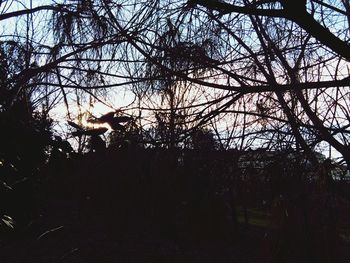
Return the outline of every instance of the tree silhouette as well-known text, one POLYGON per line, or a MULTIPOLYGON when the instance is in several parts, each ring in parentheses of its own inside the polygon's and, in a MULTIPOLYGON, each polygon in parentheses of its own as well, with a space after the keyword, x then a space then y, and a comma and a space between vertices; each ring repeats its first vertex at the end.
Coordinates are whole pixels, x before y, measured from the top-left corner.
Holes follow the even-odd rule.
MULTIPOLYGON (((218 225, 233 221, 238 234, 242 217, 246 224, 245 233, 248 241, 250 230, 255 234, 250 216, 253 208, 259 211, 275 207, 277 246, 276 261, 287 255, 288 240, 297 244, 315 244, 304 240, 312 236, 315 240, 323 234, 335 239, 333 204, 346 203, 335 189, 348 188, 334 179, 327 162, 323 163, 317 151, 324 142, 342 155, 339 165, 350 165, 349 130, 349 6, 348 1, 290 0, 175 1, 163 0, 138 1, 88 0, 71 0, 41 4, 30 1, 1 2, 0 24, 5 25, 0 40, 0 110, 1 136, 0 141, 1 199, 5 200, 15 185, 20 196, 34 196, 37 181, 30 180, 18 186, 17 180, 43 174, 47 184, 47 200, 52 222, 64 222, 80 229, 94 225, 94 230, 101 228, 100 220, 104 221, 122 241, 135 226, 141 226, 154 235, 168 237, 177 233, 172 226, 197 236, 197 241, 209 237, 211 221, 218 225), (107 95, 126 86, 135 96, 135 101, 122 109, 86 119, 96 128, 83 127, 78 120, 94 102, 103 102, 107 95), (74 154, 64 139, 54 138, 50 111, 56 106, 63 106, 69 126, 65 126, 78 142, 78 154, 74 154), (326 211, 324 232, 320 226, 309 227, 317 205, 326 211), (109 150, 100 136, 107 133, 107 128, 99 128, 101 124, 110 126, 114 131, 109 136, 109 150), (84 154, 84 142, 90 141, 93 154, 84 154), (63 207, 70 204, 76 215, 63 207), (302 226, 308 236, 300 236, 302 226), (53 213, 64 209, 64 216, 53 213), (319 174, 324 182, 317 182, 319 174), (332 191, 325 190, 329 184, 332 191)), ((31 198, 20 201, 14 197, 12 205, 1 204, 2 214, 19 219, 26 226, 35 209, 31 198)), ((0 217, 1 226, 11 224, 9 217, 0 217)))
MULTIPOLYGON (((13 88, 12 98, 6 95, 9 101, 13 102, 18 90, 23 88, 37 90, 45 88, 45 97, 55 98, 59 95, 68 109, 75 95, 97 98, 107 89, 115 89, 122 86, 138 86, 143 83, 159 90, 182 82, 203 94, 197 104, 192 105, 193 122, 207 123, 218 115, 237 115, 256 119, 258 114, 268 122, 278 123, 294 137, 293 147, 311 153, 309 149, 323 141, 335 148, 349 163, 347 120, 348 113, 345 99, 349 83, 347 65, 349 49, 347 43, 349 6, 345 0, 332 3, 314 0, 293 2, 285 1, 181 1, 171 4, 166 1, 136 2, 132 5, 119 4, 113 1, 85 1, 70 1, 60 4, 30 6, 5 12, 1 16, 1 21, 16 21, 27 26, 28 30, 6 35, 2 41, 9 46, 18 43, 15 54, 22 49, 26 61, 9 80, 13 88), (274 107, 272 115, 263 116, 265 112, 252 112, 253 106, 261 97, 265 97, 264 101, 274 107), (250 96, 252 104, 243 111, 234 106, 248 100, 250 96), (48 13, 46 17, 38 21, 37 28, 30 21, 44 12, 48 13), (44 27, 48 34, 33 34, 44 27), (22 43, 15 40, 19 35, 26 40, 22 43), (52 28, 45 27, 45 21, 50 21, 52 28), (308 138, 312 133, 316 139, 311 142, 308 138), (259 98, 250 94, 259 94, 259 98)), ((174 129, 173 118, 170 118, 170 131, 174 129)), ((261 134, 266 134, 266 125, 261 130, 261 134)), ((275 127, 273 133, 282 135, 275 127)))

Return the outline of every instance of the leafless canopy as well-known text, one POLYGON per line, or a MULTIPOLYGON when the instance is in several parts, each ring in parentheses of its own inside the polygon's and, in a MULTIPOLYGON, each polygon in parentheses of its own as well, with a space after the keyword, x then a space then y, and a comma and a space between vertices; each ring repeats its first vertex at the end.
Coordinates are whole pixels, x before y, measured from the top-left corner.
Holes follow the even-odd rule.
POLYGON ((184 134, 205 124, 213 129, 220 140, 221 147, 238 147, 259 146, 270 149, 291 148, 303 151, 314 161, 313 149, 322 142, 337 150, 349 166, 350 162, 349 134, 350 116, 349 108, 350 6, 348 0, 278 0, 221 0, 158 1, 69 0, 48 2, 44 5, 26 5, 25 1, 17 5, 2 0, 0 7, 0 19, 2 27, 1 44, 2 59, 6 55, 8 73, 4 73, 6 81, 2 86, 11 91, 7 103, 11 103, 22 92, 29 92, 33 102, 53 105, 60 100, 68 107, 74 95, 80 98, 85 95, 98 99, 104 92, 121 87, 130 87, 137 99, 133 106, 146 121, 142 125, 156 125, 158 119, 148 112, 165 113, 170 135, 170 144, 174 145, 178 135, 175 131, 181 126, 184 134), (16 56, 24 57, 22 66, 15 68, 16 56))

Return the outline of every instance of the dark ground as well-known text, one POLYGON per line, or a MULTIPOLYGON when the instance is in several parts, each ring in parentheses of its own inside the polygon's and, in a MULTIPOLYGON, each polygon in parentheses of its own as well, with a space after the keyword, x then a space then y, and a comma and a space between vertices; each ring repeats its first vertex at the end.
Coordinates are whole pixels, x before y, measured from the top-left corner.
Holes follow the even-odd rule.
MULTIPOLYGON (((273 191, 264 185, 234 181, 226 176, 233 173, 231 167, 224 167, 228 160, 217 154, 216 161, 190 154, 180 161, 163 152, 130 152, 116 151, 101 154, 91 154, 68 160, 63 158, 52 161, 35 179, 27 180, 27 186, 18 188, 10 197, 15 208, 12 213, 16 221, 15 229, 3 231, 0 245, 2 262, 158 262, 231 262, 235 263, 294 262, 350 262, 349 227, 340 218, 337 222, 337 230, 329 228, 322 219, 327 207, 320 196, 315 202, 312 198, 291 202, 280 201, 266 206, 257 206, 264 197, 264 193, 273 191), (234 199, 221 190, 236 184, 234 199), (305 202, 308 210, 307 221, 302 213, 305 202)), ((348 210, 339 210, 341 215, 347 215, 348 210)), ((337 201, 337 207, 346 202, 337 201)))

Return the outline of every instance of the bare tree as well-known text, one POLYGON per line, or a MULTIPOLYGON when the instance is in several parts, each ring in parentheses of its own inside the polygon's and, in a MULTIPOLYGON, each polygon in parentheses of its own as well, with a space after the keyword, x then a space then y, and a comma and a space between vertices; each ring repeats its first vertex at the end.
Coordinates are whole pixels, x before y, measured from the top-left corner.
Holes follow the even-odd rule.
MULTIPOLYGON (((185 83, 193 90, 205 90, 207 101, 198 101, 192 113, 198 115, 192 121, 200 125, 218 120, 223 116, 240 122, 242 126, 235 131, 235 141, 263 142, 266 147, 271 147, 281 138, 293 148, 304 151, 312 159, 314 147, 323 141, 338 151, 349 165, 350 159, 348 140, 349 115, 347 103, 349 80, 349 46, 347 42, 349 34, 349 4, 345 1, 320 1, 316 0, 302 1, 258 1, 254 0, 216 1, 119 1, 102 0, 97 1, 81 0, 33 6, 11 11, 4 6, 0 21, 18 21, 17 26, 28 15, 35 17, 47 13, 37 26, 32 27, 33 33, 30 42, 32 58, 25 68, 17 72, 10 80, 16 95, 20 89, 46 88, 45 98, 50 94, 59 95, 67 106, 77 91, 97 98, 106 90, 143 84, 166 90, 170 105, 170 131, 174 130, 175 105, 170 91, 179 83, 185 83), (35 56, 36 66, 29 66, 35 56)), ((27 33, 18 30, 1 38, 6 42, 22 38, 28 40, 27 33)))

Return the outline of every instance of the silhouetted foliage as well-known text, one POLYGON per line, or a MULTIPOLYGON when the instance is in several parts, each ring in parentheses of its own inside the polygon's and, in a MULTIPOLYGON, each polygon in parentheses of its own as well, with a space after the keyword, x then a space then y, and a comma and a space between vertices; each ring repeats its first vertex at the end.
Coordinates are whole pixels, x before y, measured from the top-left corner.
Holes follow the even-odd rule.
POLYGON ((0 1, 0 24, 4 25, 0 42, 0 247, 4 251, 3 262, 64 262, 124 262, 133 260, 191 262, 349 262, 349 182, 346 167, 350 165, 349 134, 349 22, 350 6, 348 1, 288 0, 177 1, 159 0, 140 1, 86 0, 40 2, 31 1, 0 1), (126 87, 136 96, 131 104, 116 110, 105 101, 109 90, 126 87), (67 123, 60 135, 57 131, 61 123, 51 119, 54 108, 59 108, 67 123), (110 107, 110 112, 96 116, 91 112, 95 102, 110 107), (339 160, 325 159, 322 144, 338 152, 339 160))
POLYGON ((26 64, 25 62, 26 52, 19 42, 7 42, 0 45, 1 60, 0 107, 0 175, 2 203, 0 208, 1 224, 2 228, 8 226, 20 231, 32 220, 37 211, 37 193, 35 193, 39 184, 38 173, 48 160, 49 153, 52 148, 52 120, 49 116, 44 104, 41 109, 34 106, 31 100, 32 91, 25 88, 25 82, 20 86, 15 87, 11 81, 18 72, 24 69, 26 64))

